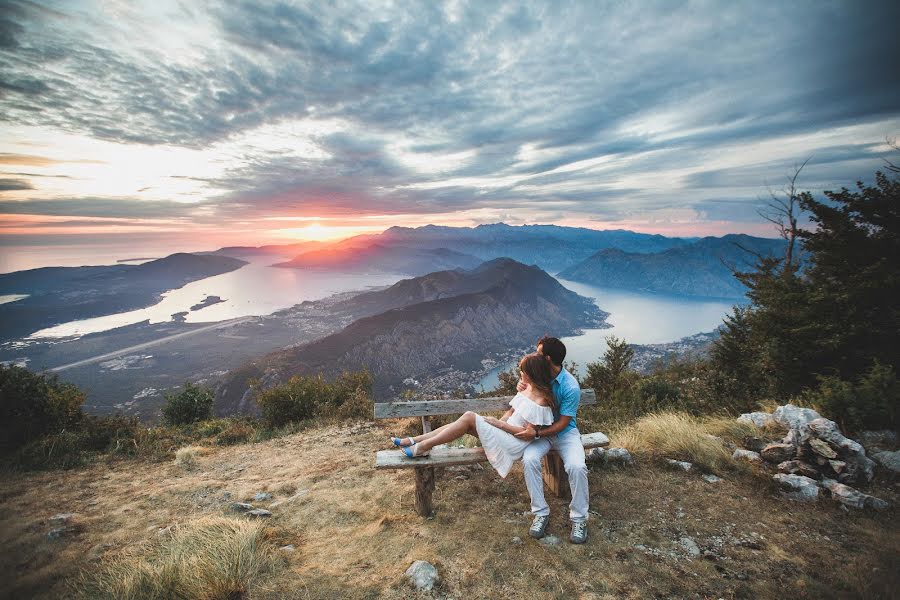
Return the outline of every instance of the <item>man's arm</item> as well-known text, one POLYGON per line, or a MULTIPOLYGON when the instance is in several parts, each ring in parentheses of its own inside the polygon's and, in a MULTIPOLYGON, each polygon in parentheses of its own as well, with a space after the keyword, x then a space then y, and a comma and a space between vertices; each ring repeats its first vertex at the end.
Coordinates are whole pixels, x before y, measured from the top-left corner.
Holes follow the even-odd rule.
MULTIPOLYGON (((551 425, 539 429, 541 437, 550 436, 560 432, 568 425, 571 420, 571 416, 561 416, 558 420, 551 425)), ((537 431, 533 428, 528 428, 521 432, 513 434, 519 439, 525 441, 529 441, 535 438, 537 431)))

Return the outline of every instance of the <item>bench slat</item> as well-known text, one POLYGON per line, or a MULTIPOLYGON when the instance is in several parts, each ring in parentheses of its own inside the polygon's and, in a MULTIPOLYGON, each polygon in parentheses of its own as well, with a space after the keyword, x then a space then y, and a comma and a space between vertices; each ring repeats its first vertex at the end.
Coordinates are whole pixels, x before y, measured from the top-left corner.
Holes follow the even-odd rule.
MULTIPOLYGON (((442 467, 478 463, 486 460, 483 448, 451 448, 444 446, 439 446, 432 449, 428 457, 411 459, 407 457, 399 450, 385 450, 377 452, 375 469, 398 469, 431 466, 442 467)), ((581 439, 585 449, 609 446, 609 439, 605 434, 598 432, 582 435, 581 439)))
MULTIPOLYGON (((513 396, 491 397, 484 398, 397 402, 375 403, 374 408, 374 417, 378 419, 427 416, 433 415, 461 414, 467 411, 473 411, 481 413, 504 411, 509 408, 509 403, 513 396)), ((596 404, 596 396, 593 389, 581 389, 581 395, 580 406, 587 406, 596 404)))

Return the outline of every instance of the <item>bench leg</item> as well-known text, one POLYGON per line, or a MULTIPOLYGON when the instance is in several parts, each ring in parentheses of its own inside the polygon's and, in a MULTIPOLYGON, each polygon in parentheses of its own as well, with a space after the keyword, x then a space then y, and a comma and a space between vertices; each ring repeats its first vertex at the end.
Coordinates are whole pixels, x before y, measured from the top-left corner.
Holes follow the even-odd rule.
POLYGON ((432 503, 432 494, 435 486, 434 467, 416 467, 415 472, 416 485, 415 500, 416 511, 418 515, 425 517, 431 516, 433 512, 432 503))
POLYGON ((564 468, 563 463, 559 455, 555 453, 551 453, 546 456, 543 463, 543 479, 545 484, 552 493, 561 498, 568 498, 570 495, 570 489, 566 472, 564 468))

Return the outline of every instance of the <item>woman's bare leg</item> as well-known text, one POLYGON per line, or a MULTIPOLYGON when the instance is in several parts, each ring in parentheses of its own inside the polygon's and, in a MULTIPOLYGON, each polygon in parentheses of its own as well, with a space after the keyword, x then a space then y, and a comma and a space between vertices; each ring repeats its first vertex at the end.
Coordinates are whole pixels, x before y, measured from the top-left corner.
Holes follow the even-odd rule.
POLYGON ((458 422, 455 421, 437 428, 432 431, 416 436, 412 436, 413 443, 419 443, 436 435, 450 427, 454 426, 458 422))
POLYGON ((434 431, 431 436, 418 443, 420 447, 417 453, 421 453, 429 450, 437 445, 449 442, 459 438, 468 433, 477 435, 475 424, 475 413, 470 411, 465 413, 457 420, 434 431))

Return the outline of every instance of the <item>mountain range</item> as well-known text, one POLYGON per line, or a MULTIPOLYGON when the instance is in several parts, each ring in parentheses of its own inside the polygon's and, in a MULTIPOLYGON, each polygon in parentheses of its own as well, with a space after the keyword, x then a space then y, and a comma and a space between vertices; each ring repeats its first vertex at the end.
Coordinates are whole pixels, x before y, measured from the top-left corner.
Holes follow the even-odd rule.
POLYGON ((425 249, 394 245, 373 244, 360 247, 337 246, 305 252, 288 261, 274 264, 278 267, 326 270, 338 270, 343 272, 366 271, 380 271, 413 275, 421 275, 443 269, 461 268, 466 269, 476 267, 482 260, 474 256, 445 248, 425 249))
POLYGON ((582 327, 602 325, 607 315, 589 299, 568 290, 542 269, 505 258, 488 261, 471 270, 442 271, 400 282, 384 290, 363 294, 335 307, 355 315, 363 315, 339 332, 311 342, 270 354, 227 375, 217 391, 217 412, 246 412, 251 409, 248 392, 248 380, 255 378, 269 384, 287 380, 291 375, 321 373, 331 376, 346 370, 368 369, 375 380, 376 396, 382 396, 406 378, 424 376, 449 367, 468 370, 477 368, 486 355, 533 343, 542 335, 549 333, 559 336, 575 334, 582 327))
POLYGON ((739 298, 744 296, 747 288, 733 275, 732 270, 745 271, 752 269, 756 256, 783 256, 785 249, 785 240, 762 238, 739 234, 729 234, 722 237, 705 237, 692 243, 653 253, 635 253, 612 248, 599 251, 583 261, 560 272, 558 277, 595 285, 670 294, 728 298, 739 298))

